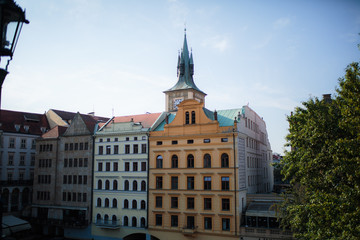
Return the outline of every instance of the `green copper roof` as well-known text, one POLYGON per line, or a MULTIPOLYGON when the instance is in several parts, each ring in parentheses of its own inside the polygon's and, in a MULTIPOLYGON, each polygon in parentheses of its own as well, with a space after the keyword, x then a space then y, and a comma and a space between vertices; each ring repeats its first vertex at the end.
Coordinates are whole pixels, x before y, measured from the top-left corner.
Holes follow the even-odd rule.
POLYGON ((195 84, 193 79, 194 69, 194 65, 193 60, 192 53, 189 55, 188 47, 187 42, 186 36, 186 32, 185 31, 184 38, 184 42, 182 50, 180 55, 178 59, 178 67, 177 65, 178 73, 178 80, 176 84, 171 88, 164 92, 170 91, 188 89, 193 89, 205 94, 205 93, 200 90, 195 84))

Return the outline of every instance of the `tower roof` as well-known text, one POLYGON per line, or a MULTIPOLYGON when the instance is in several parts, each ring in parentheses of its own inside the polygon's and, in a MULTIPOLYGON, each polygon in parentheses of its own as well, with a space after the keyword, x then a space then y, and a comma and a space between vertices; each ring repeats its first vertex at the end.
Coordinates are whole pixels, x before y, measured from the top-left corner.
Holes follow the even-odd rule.
POLYGON ((192 52, 189 55, 189 53, 186 36, 186 28, 185 30, 183 47, 180 54, 179 53, 177 70, 178 72, 178 80, 176 84, 171 88, 166 91, 165 92, 177 90, 192 89, 193 89, 200 92, 206 94, 198 88, 195 84, 193 79, 194 67, 192 52))

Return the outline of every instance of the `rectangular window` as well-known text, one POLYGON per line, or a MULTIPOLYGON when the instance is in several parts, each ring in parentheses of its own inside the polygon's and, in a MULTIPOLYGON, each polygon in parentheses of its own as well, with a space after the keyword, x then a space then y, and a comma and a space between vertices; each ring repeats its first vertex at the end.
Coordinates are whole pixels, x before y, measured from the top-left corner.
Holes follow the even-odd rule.
POLYGON ((195 203, 195 199, 192 197, 188 197, 187 200, 187 209, 194 209, 195 203))
POLYGON ((111 154, 111 147, 112 146, 108 145, 106 147, 106 154, 109 155, 111 154))
POLYGON ((68 175, 68 184, 72 184, 72 175, 68 175))
POLYGON ((85 146, 84 150, 88 150, 89 149, 89 145, 88 142, 85 142, 85 146))
POLYGON ((176 176, 172 176, 171 179, 171 189, 178 189, 178 177, 176 176))
POLYGON ((76 202, 76 193, 75 192, 71 195, 74 195, 72 197, 72 201, 75 202, 76 202))
POLYGON ((99 155, 103 155, 103 146, 99 146, 98 150, 99 152, 98 153, 99 155))
POLYGON ((26 139, 21 139, 21 143, 20 147, 21 149, 25 149, 26 147, 26 139))
POLYGON ((209 230, 213 229, 212 228, 212 218, 210 217, 204 217, 204 229, 209 230))
POLYGON ((126 137, 126 141, 129 141, 129 137, 126 137))
POLYGON ((147 145, 145 144, 141 144, 141 153, 146 153, 147 151, 147 145))
POLYGON ((141 162, 141 171, 146 171, 147 170, 146 167, 146 162, 141 162))
POLYGON ((204 190, 211 190, 211 176, 205 176, 204 179, 204 190))
POLYGON ((33 138, 32 143, 31 149, 36 149, 36 140, 34 139, 33 138))
POLYGON ((162 145, 162 141, 157 141, 156 145, 162 145))
POLYGON ((78 143, 75 143, 74 146, 74 150, 78 150, 78 143))
POLYGON ((194 190, 194 186, 195 182, 194 181, 194 177, 190 176, 191 177, 187 177, 187 189, 190 190, 194 190))
POLYGON ((194 142, 194 140, 190 139, 192 140, 187 140, 187 144, 193 144, 194 142))
POLYGON ((222 201, 222 210, 225 211, 230 211, 230 199, 226 198, 223 198, 222 201))
POLYGON ((172 145, 174 145, 178 144, 178 141, 176 140, 172 140, 172 145))
POLYGON ((138 171, 138 163, 137 162, 133 162, 133 171, 138 171))
POLYGON ((104 163, 100 162, 98 164, 98 171, 102 171, 103 164, 104 163))
POLYGON ((118 142, 118 138, 114 138, 114 141, 117 142, 118 142))
POLYGON ((61 200, 66 201, 66 196, 67 196, 66 192, 63 192, 63 199, 61 200))
POLYGON ((83 194, 79 193, 78 194, 78 202, 81 202, 81 195, 83 194))
POLYGON ((110 162, 106 162, 106 171, 110 171, 110 162))
POLYGON ((194 229, 195 227, 195 217, 193 216, 187 216, 187 228, 190 229, 194 229))
POLYGON ((130 154, 130 145, 125 145, 125 154, 130 154))
POLYGON ((80 143, 79 146, 79 150, 83 150, 84 148, 84 143, 80 143))
POLYGON ((15 148, 15 138, 10 138, 9 141, 9 148, 15 148))
POLYGON ((163 180, 162 176, 158 176, 157 178, 156 176, 156 189, 162 189, 163 185, 163 180))
POLYGON ((110 138, 107 138, 107 142, 110 142, 111 141, 110 138))
POLYGON ((70 143, 69 150, 72 151, 73 149, 73 143, 70 143))
POLYGON ((84 167, 88 167, 88 158, 84 158, 84 167))
POLYGON ((211 210, 212 206, 212 199, 210 198, 204 198, 204 210, 211 210))
POLYGON ((206 143, 210 143, 211 142, 210 139, 204 139, 203 142, 206 143))
POLYGON ((14 153, 9 153, 8 158, 8 166, 13 166, 14 164, 14 153))
POLYGON ((129 162, 125 162, 125 171, 130 171, 130 163, 129 162))
POLYGON ((221 177, 221 184, 222 190, 227 190, 231 189, 229 187, 229 177, 221 177))
POLYGON ((78 159, 76 158, 74 158, 74 167, 77 167, 78 163, 78 159))
POLYGON ((67 184, 67 175, 64 175, 63 178, 63 184, 67 184))
POLYGON ((73 175, 73 184, 77 184, 77 176, 75 175, 73 175))
POLYGON ((230 219, 228 218, 222 218, 222 230, 225 231, 230 231, 230 219))
POLYGON ((68 143, 65 143, 65 151, 68 151, 68 143))
POLYGON ((79 175, 78 178, 78 184, 82 184, 82 175, 79 175))
POLYGON ((171 197, 171 208, 178 208, 178 197, 171 197))
POLYGON ((156 196, 156 206, 154 207, 158 208, 162 208, 162 196, 156 196))
POLYGON ((114 145, 114 154, 119 154, 119 146, 118 145, 114 145))
POLYGON ((228 142, 228 138, 221 138, 221 142, 228 142))
POLYGON ((24 166, 25 164, 25 156, 26 158, 25 154, 21 154, 20 156, 20 160, 19 164, 20 166, 24 166))
POLYGON ((156 216, 156 226, 162 226, 162 214, 156 214, 155 218, 156 216))
POLYGON ((176 215, 171 215, 171 227, 178 227, 178 216, 176 215))
POLYGON ((87 185, 87 175, 84 175, 83 178, 84 181, 83 182, 84 185, 87 185))
POLYGON ((134 144, 133 147, 133 153, 136 154, 138 153, 138 144, 134 144))
POLYGON ((83 159, 81 158, 79 158, 79 167, 83 167, 83 159))
POLYGON ((83 202, 86 202, 87 200, 87 193, 83 193, 83 202))
POLYGON ((113 164, 113 171, 118 171, 118 164, 119 163, 115 162, 113 164))
POLYGON ((67 167, 68 165, 68 159, 66 157, 64 160, 64 167, 67 167))

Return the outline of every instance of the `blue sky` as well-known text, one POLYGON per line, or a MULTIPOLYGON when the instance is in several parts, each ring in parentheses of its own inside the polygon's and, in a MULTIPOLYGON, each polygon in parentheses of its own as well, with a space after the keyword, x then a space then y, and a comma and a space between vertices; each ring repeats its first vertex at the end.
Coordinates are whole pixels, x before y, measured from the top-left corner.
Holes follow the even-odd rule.
POLYGON ((163 92, 176 84, 176 73, 177 55, 183 44, 184 28, 186 23, 188 46, 192 48, 195 67, 194 79, 197 86, 207 94, 206 107, 211 110, 237 108, 247 104, 266 121, 270 142, 274 152, 283 153, 288 126, 286 118, 294 108, 313 96, 321 97, 325 92, 334 94, 339 78, 344 76, 344 70, 349 63, 359 60, 360 52, 356 45, 360 42, 360 1, 307 0, 201 1, 160 0, 148 1, 90 0, 39 0, 33 1, 17 0, 18 4, 25 9, 30 24, 24 26, 2 90, 2 109, 43 113, 50 109, 55 109, 85 113, 95 111, 96 115, 103 116, 141 114, 147 112, 160 112, 165 110, 165 97, 163 92))

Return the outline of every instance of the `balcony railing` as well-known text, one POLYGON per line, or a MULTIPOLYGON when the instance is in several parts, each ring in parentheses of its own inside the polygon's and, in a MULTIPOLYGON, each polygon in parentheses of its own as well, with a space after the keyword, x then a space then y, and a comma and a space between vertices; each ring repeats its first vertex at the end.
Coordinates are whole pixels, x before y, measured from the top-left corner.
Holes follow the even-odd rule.
POLYGON ((120 221, 118 220, 114 221, 110 220, 97 219, 99 220, 96 220, 95 224, 97 227, 111 229, 119 229, 120 227, 120 221))
POLYGON ((70 228, 86 228, 88 225, 89 224, 87 220, 68 221, 67 221, 60 219, 50 219, 42 217, 39 217, 35 218, 31 218, 31 223, 39 224, 44 225, 56 226, 70 228))
POLYGON ((0 181, 0 186, 4 187, 11 186, 32 186, 33 184, 33 180, 9 180, 5 181, 0 181))
POLYGON ((280 238, 292 239, 292 232, 288 230, 276 229, 267 228, 247 227, 242 226, 241 228, 240 226, 240 231, 243 236, 249 237, 253 237, 258 238, 256 237, 280 238))
POLYGON ((185 235, 192 235, 196 233, 197 231, 198 226, 185 226, 184 228, 183 226, 182 233, 185 235))

